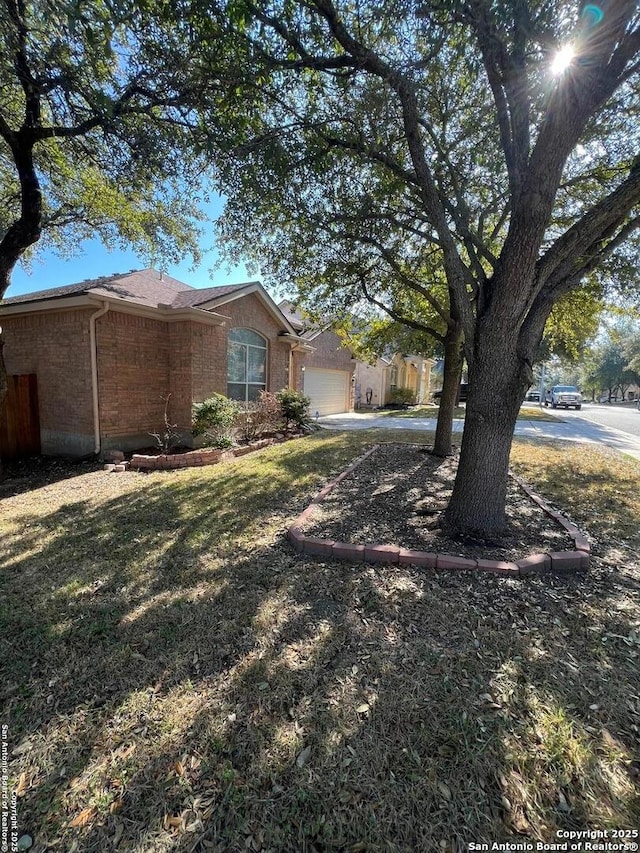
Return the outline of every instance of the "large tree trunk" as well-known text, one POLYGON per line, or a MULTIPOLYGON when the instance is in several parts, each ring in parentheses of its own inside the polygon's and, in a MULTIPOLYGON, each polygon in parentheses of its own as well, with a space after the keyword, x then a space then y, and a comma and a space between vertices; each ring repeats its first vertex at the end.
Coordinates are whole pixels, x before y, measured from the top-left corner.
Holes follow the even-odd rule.
POLYGON ((476 339, 475 357, 470 370, 468 396, 464 431, 458 470, 451 499, 443 520, 444 528, 452 535, 464 534, 486 539, 498 537, 504 532, 506 525, 505 505, 511 444, 519 409, 531 380, 531 367, 517 352, 517 337, 489 333, 487 328, 476 339))
POLYGON ((444 458, 452 453, 452 436, 454 411, 457 401, 463 361, 462 343, 463 339, 461 328, 457 325, 452 325, 446 333, 444 343, 444 370, 442 394, 439 407, 433 451, 433 455, 444 458))
MULTIPOLYGON (((25 137, 26 132, 22 131, 10 137, 10 145, 21 186, 21 215, 9 227, 0 241, 0 299, 3 298, 9 286, 12 272, 17 262, 27 249, 40 239, 42 220, 42 201, 41 190, 33 159, 33 137, 25 137)), ((1 345, 0 346, 0 413, 7 391, 6 371, 1 345)))

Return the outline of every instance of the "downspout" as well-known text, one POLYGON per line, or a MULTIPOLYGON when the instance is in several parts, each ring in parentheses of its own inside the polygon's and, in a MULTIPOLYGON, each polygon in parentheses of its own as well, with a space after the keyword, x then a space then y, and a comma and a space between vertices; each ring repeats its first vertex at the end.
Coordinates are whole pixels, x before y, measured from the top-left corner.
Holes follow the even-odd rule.
POLYGON ((290 344, 290 348, 288 362, 288 387, 290 390, 294 390, 293 379, 293 344, 290 344))
POLYGON ((96 327, 96 320, 107 313, 109 310, 109 304, 104 302, 99 310, 90 317, 90 347, 91 369, 92 403, 94 434, 94 452, 96 455, 100 453, 101 447, 99 406, 98 379, 97 352, 96 327))

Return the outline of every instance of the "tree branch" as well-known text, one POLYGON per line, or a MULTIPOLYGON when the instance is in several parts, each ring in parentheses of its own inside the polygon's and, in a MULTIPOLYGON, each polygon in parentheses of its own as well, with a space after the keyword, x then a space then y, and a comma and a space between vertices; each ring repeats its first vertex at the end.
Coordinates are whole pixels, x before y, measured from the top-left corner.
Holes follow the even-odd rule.
POLYGON ((611 193, 586 212, 578 221, 553 243, 537 263, 536 277, 538 290, 546 289, 551 292, 560 281, 570 275, 576 266, 576 260, 589 252, 596 243, 605 239, 607 234, 621 226, 634 206, 640 202, 640 155, 637 155, 626 179, 611 193))
POLYGON ((384 303, 371 295, 363 278, 361 278, 360 283, 363 294, 370 303, 375 305, 388 314, 391 318, 408 327, 425 333, 444 344, 444 335, 436 330, 411 318, 405 316, 384 304, 384 303))

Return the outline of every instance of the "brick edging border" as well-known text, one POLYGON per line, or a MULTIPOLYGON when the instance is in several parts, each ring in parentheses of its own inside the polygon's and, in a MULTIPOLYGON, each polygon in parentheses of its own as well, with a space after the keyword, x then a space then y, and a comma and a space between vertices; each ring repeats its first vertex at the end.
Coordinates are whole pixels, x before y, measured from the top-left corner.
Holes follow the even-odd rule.
POLYGON ((210 448, 204 448, 179 454, 165 454, 155 455, 133 454, 129 463, 123 463, 133 470, 169 470, 203 466, 216 464, 249 454, 267 447, 293 440, 303 436, 295 435, 288 435, 281 438, 271 438, 261 439, 249 445, 243 445, 226 450, 210 448))
POLYGON ((321 489, 308 506, 287 529, 287 536, 297 553, 334 559, 342 561, 387 564, 413 565, 418 567, 445 570, 476 570, 511 577, 518 577, 531 574, 584 572, 588 570, 590 561, 590 546, 587 538, 578 528, 558 511, 553 509, 520 478, 511 472, 510 474, 523 491, 545 512, 565 529, 574 541, 576 550, 534 554, 515 562, 456 557, 451 555, 406 549, 386 544, 355 544, 305 535, 300 528, 301 524, 312 516, 318 506, 337 485, 382 445, 376 444, 353 462, 341 473, 321 489))

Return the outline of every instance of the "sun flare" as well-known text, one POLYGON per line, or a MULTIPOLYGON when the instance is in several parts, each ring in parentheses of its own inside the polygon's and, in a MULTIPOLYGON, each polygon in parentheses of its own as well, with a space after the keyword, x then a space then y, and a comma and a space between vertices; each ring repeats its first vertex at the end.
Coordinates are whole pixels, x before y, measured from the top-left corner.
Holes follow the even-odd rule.
POLYGON ((575 55, 574 48, 570 45, 565 45, 559 49, 554 58, 551 65, 551 71, 553 75, 559 75, 565 72, 571 64, 575 55))

